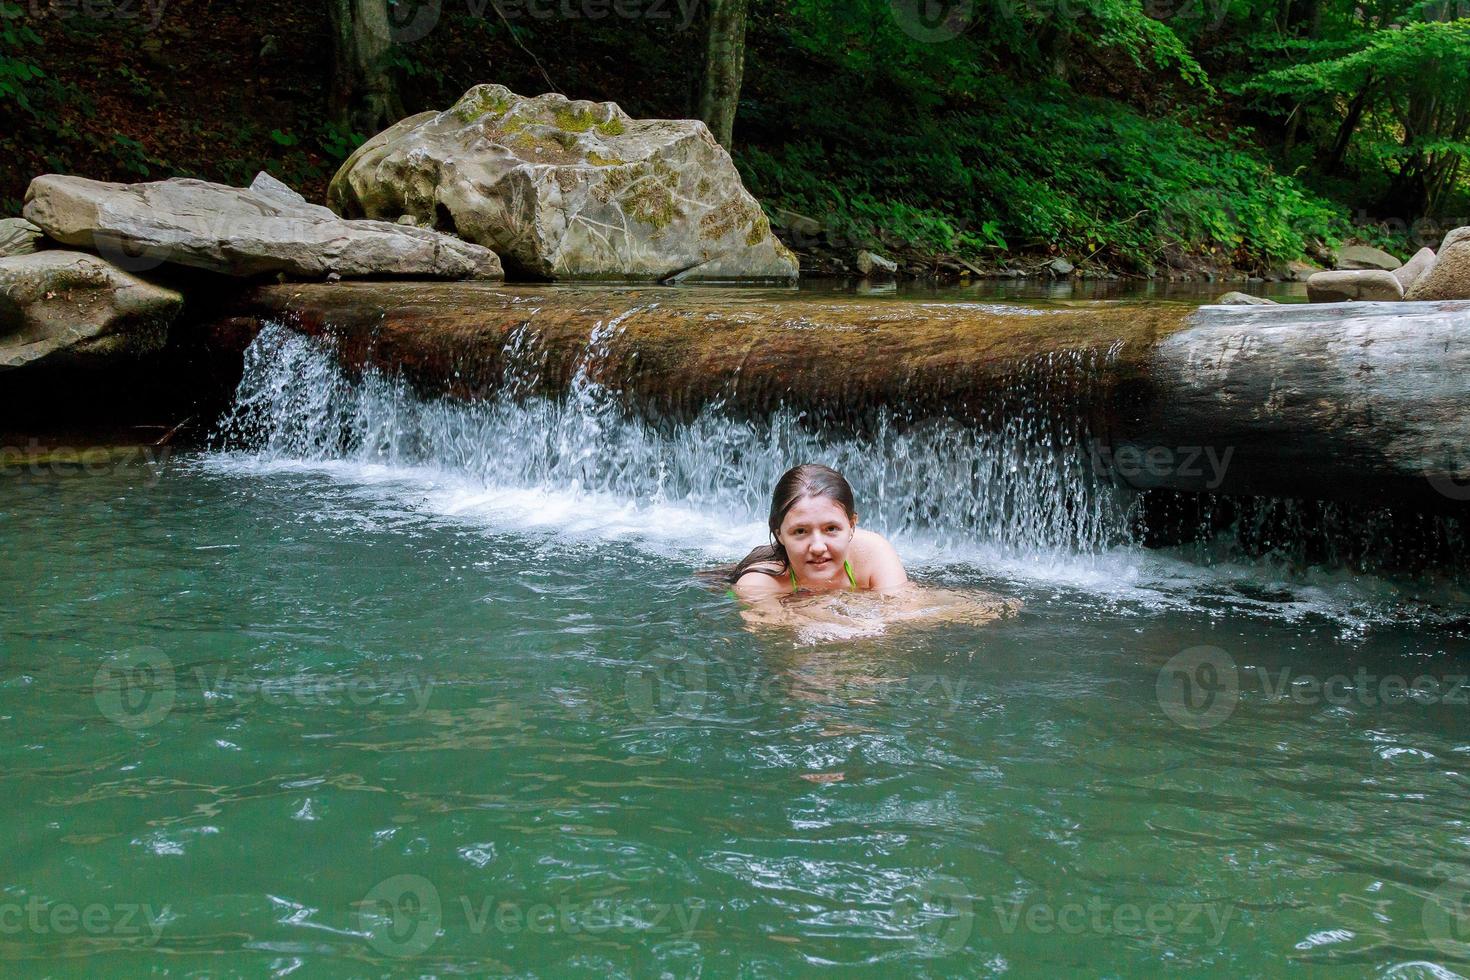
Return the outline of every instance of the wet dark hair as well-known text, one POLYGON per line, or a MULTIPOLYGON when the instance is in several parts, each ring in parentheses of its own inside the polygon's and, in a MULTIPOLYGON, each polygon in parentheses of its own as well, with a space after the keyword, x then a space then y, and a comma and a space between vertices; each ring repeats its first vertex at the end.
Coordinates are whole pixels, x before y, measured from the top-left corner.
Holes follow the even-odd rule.
POLYGON ((779 577, 789 574, 790 562, 784 546, 776 536, 786 515, 795 504, 804 499, 818 497, 830 498, 841 506, 851 522, 856 516, 855 500, 850 485, 839 472, 822 464, 806 463, 791 468, 779 478, 774 488, 768 520, 772 543, 755 548, 743 559, 727 571, 723 569, 714 570, 716 575, 723 575, 724 583, 733 584, 748 571, 757 571, 779 577), (778 563, 779 570, 751 566, 778 563))

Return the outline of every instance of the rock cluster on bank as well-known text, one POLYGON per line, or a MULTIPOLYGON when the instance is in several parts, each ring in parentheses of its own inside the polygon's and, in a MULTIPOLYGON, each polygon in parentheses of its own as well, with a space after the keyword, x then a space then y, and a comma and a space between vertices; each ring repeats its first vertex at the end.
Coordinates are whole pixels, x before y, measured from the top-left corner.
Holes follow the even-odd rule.
POLYGON ((1447 233, 1438 252, 1425 247, 1403 264, 1389 254, 1363 246, 1352 246, 1339 251, 1340 270, 1317 272, 1306 281, 1309 302, 1378 301, 1408 301, 1470 299, 1470 227, 1462 227, 1447 233))

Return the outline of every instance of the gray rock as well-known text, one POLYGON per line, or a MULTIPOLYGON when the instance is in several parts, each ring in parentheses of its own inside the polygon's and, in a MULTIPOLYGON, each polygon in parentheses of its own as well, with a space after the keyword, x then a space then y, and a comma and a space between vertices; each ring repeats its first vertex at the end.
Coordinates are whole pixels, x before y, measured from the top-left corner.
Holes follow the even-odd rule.
POLYGON ((138 184, 107 183, 74 176, 44 175, 33 180, 27 192, 24 215, 60 243, 91 249, 125 270, 139 272, 169 262, 239 277, 276 273, 298 278, 319 279, 333 271, 345 277, 391 276, 457 279, 498 279, 502 274, 498 258, 485 248, 428 230, 372 221, 344 221, 328 209, 308 202, 275 179, 262 173, 249 190, 185 178, 138 184))
POLYGON ((341 215, 393 218, 403 214, 494 249, 519 273, 552 279, 601 278, 668 279, 796 279, 798 260, 772 233, 769 220, 742 183, 729 155, 698 120, 632 119, 615 104, 570 100, 553 93, 525 99, 500 85, 478 85, 446 111, 409 117, 369 140, 346 161, 331 182, 327 203, 341 215))
POLYGON ((1470 225, 1453 230, 1446 235, 1430 269, 1418 278, 1406 295, 1409 300, 1435 300, 1470 299, 1470 225))
POLYGON ((1398 301, 1404 299, 1403 286, 1392 272, 1383 270, 1321 271, 1307 280, 1308 301, 1315 303, 1325 303, 1349 301, 1398 301))
POLYGON ((855 264, 859 272, 866 278, 873 278, 890 277, 896 274, 898 268, 897 263, 882 256, 867 250, 860 250, 857 255, 855 264))
POLYGON ((23 218, 9 218, 0 220, 0 258, 36 253, 39 249, 43 234, 40 228, 23 218))
POLYGON ((1063 278, 1071 275, 1075 269, 1074 265, 1061 256, 1048 262, 1046 266, 1055 278, 1063 278))
POLYGON ((89 254, 65 250, 48 250, 0 259, 0 371, 36 363, 62 361, 93 367, 120 359, 129 359, 161 350, 166 343, 168 328, 183 307, 180 293, 147 283, 89 254))
POLYGON ((1382 250, 1370 246, 1354 245, 1343 247, 1337 250, 1337 263, 1340 270, 1375 270, 1392 271, 1401 267, 1403 263, 1392 255, 1382 250))
POLYGON ((253 194, 277 205, 285 211, 315 217, 325 221, 340 220, 336 214, 326 207, 309 203, 304 196, 264 171, 257 173, 249 188, 253 194))
POLYGON ((1233 291, 1223 294, 1215 300, 1215 305, 1277 305, 1275 301, 1237 291, 1233 291))
POLYGON ((1419 278, 1433 266, 1435 259, 1435 252, 1427 247, 1421 249, 1405 264, 1392 272, 1404 287, 1406 295, 1419 278))

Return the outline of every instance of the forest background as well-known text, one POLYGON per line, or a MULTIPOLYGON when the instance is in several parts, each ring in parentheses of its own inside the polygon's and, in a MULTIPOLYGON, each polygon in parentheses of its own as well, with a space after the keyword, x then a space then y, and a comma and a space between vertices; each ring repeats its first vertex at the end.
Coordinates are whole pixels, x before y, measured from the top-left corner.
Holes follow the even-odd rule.
POLYGON ((31 176, 54 171, 128 182, 184 175, 243 185, 263 168, 318 201, 337 166, 362 141, 407 113, 448 107, 472 84, 497 81, 526 96, 555 90, 574 98, 617 101, 631 115, 704 119, 725 145, 782 236, 805 256, 867 246, 898 257, 909 270, 1032 268, 1057 255, 1098 274, 1168 275, 1178 270, 1272 274, 1294 259, 1328 263, 1343 242, 1372 243, 1404 257, 1470 218, 1470 0, 459 0, 258 0, 0 0, 0 216, 15 215, 31 176))

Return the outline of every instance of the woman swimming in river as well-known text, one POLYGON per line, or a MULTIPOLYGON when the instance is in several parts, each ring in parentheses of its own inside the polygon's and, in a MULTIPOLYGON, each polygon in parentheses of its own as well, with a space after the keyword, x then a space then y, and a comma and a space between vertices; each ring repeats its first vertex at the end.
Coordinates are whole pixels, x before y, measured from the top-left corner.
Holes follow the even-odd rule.
POLYGON ((839 472, 821 464, 802 464, 787 471, 775 484, 768 520, 772 543, 754 549, 724 576, 733 596, 744 601, 741 617, 753 626, 793 627, 809 641, 870 636, 898 624, 966 623, 978 626, 1016 613, 1019 603, 989 594, 917 586, 911 582, 893 546, 881 535, 858 527, 858 515, 851 487, 839 472))
POLYGON ((841 474, 827 466, 809 463, 790 468, 775 484, 768 521, 773 543, 753 549, 731 572, 729 580, 737 597, 752 602, 801 591, 822 592, 837 590, 891 590, 908 583, 907 574, 895 550, 882 535, 857 527, 858 517, 851 487, 841 474))

